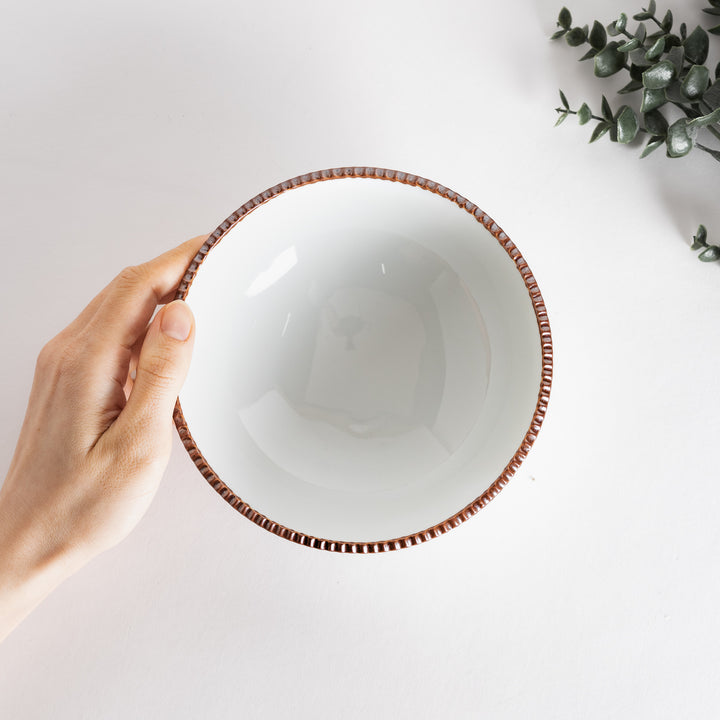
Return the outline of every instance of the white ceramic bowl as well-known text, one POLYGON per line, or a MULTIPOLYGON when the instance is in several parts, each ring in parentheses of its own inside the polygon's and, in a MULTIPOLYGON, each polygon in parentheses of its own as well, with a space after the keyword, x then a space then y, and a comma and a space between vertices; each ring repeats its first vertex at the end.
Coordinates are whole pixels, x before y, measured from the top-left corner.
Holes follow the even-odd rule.
POLYGON ((439 184, 410 174, 375 168, 341 168, 307 174, 275 186, 244 205, 218 227, 190 266, 177 294, 191 305, 198 322, 193 362, 174 417, 184 444, 203 475, 228 502, 259 525, 283 537, 312 547, 345 552, 375 552, 409 546, 443 533, 474 514, 499 492, 520 464, 540 428, 549 395, 552 365, 551 335, 542 298, 527 264, 503 231, 475 205, 439 184))

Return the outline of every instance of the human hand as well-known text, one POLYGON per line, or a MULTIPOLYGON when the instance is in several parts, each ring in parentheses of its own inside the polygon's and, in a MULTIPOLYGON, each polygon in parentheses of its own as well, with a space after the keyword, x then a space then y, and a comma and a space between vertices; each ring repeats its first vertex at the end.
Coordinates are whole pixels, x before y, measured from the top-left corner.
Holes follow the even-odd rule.
POLYGON ((146 263, 126 268, 99 293, 72 323, 44 346, 38 358, 26 415, 5 482, 0 489, 0 640, 61 581, 96 555, 120 542, 138 523, 153 499, 170 456, 173 426, 172 410, 190 364, 194 335, 194 316, 182 300, 168 303, 147 326, 157 305, 170 302, 187 267, 208 236, 198 236, 146 263))

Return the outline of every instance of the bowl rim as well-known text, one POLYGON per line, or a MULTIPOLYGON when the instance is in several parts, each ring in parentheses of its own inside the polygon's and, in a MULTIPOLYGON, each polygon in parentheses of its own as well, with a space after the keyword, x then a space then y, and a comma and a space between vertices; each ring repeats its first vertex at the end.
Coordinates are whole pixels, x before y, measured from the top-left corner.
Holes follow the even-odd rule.
POLYGON ((384 168, 347 166, 310 172, 279 183, 252 198, 229 216, 212 232, 191 262, 177 289, 175 299, 185 299, 200 266, 209 252, 234 226, 255 209, 275 197, 291 189, 322 181, 349 178, 379 179, 406 184, 440 195, 470 214, 490 232, 513 261, 525 284, 536 316, 541 345, 542 369, 537 403, 529 427, 522 441, 503 471, 483 493, 451 517, 429 528, 393 539, 373 541, 341 541, 321 538, 288 528, 253 509, 230 489, 215 473, 195 442, 190 432, 178 397, 173 414, 174 422, 183 445, 197 468, 213 489, 228 503, 244 516, 262 528, 280 537, 304 546, 332 552, 360 554, 387 552, 417 545, 444 534, 469 519, 496 497, 520 466, 537 437, 547 409, 552 381, 553 365, 552 337, 545 304, 534 276, 519 250, 497 223, 475 204, 441 184, 418 175, 384 168))

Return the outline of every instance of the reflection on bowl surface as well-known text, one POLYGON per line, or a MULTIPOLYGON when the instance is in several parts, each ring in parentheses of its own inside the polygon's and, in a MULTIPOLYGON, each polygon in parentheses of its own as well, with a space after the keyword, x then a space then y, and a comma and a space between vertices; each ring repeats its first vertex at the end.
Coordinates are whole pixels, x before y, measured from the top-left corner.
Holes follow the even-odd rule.
POLYGON ((498 477, 521 445, 536 411, 543 367, 538 319, 522 275, 506 250, 475 217, 444 197, 411 185, 374 178, 341 178, 295 187, 270 199, 227 229, 200 267, 186 296, 197 318, 196 346, 191 370, 180 397, 183 414, 195 442, 218 477, 241 499, 273 522, 315 536, 368 543, 415 533, 446 520, 482 494, 498 477))
POLYGON ((241 370, 234 375, 231 396, 237 399, 239 416, 248 436, 270 460, 299 480, 354 492, 389 488, 412 477, 416 479, 447 460, 461 446, 480 414, 488 383, 490 349, 480 310, 456 273, 438 255, 410 239, 377 233, 356 244, 338 236, 318 247, 296 244, 282 251, 251 284, 250 298, 241 304, 236 327, 251 347, 262 348, 262 358, 248 354, 240 360, 241 370))

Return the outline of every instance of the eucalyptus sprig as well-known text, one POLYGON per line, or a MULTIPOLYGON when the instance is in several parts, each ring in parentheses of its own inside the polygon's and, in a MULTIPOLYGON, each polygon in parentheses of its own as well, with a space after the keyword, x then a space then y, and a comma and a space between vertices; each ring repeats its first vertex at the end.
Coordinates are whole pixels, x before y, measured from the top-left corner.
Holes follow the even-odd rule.
MULTIPOLYGON (((623 104, 614 113, 603 95, 601 116, 593 114, 585 103, 576 111, 572 110, 561 91, 562 106, 557 108, 559 125, 570 114, 577 114, 581 125, 593 119, 599 120, 589 141, 594 141, 607 133, 611 141, 627 144, 633 141, 640 132, 649 136, 641 157, 645 157, 664 144, 667 156, 673 158, 684 157, 696 146, 720 162, 720 150, 696 141, 699 131, 703 129, 720 141, 720 62, 714 70, 714 81, 710 82, 710 70, 705 64, 709 50, 709 33, 720 36, 720 25, 706 31, 699 25, 688 35, 686 23, 679 25, 679 35, 672 33, 674 19, 671 11, 667 11, 662 20, 656 17, 656 1, 650 0, 648 6, 632 18, 640 22, 634 32, 628 31, 628 16, 624 14, 606 26, 595 20, 591 29, 572 25, 572 15, 565 6, 560 11, 557 22, 559 29, 552 36, 552 40, 564 37, 570 46, 590 45, 589 49, 579 60, 593 59, 595 75, 604 79, 624 70, 628 71, 630 80, 617 94, 627 94, 642 91, 639 113, 629 105, 623 104), (684 115, 670 123, 665 115, 668 110, 665 106, 675 107, 684 115), (660 29, 649 34, 645 22, 651 20, 660 29), (607 38, 622 36, 622 42, 607 38)), ((709 0, 711 6, 704 11, 720 17, 720 0, 709 0)))
MULTIPOLYGON (((664 145, 668 158, 685 157, 696 147, 720 163, 720 78, 720 62, 712 73, 706 64, 709 52, 709 35, 720 35, 720 24, 706 30, 698 25, 690 33, 686 24, 681 22, 675 34, 673 14, 669 9, 661 19, 657 15, 656 0, 649 0, 648 6, 632 17, 639 24, 630 31, 628 16, 624 13, 607 25, 595 20, 592 26, 574 26, 571 12, 564 6, 557 19, 558 30, 550 37, 554 40, 562 38, 572 47, 590 46, 579 61, 593 60, 594 74, 603 79, 625 70, 630 80, 618 93, 623 96, 641 92, 637 110, 626 103, 613 110, 606 97, 602 96, 600 114, 594 113, 586 102, 574 111, 561 89, 556 126, 574 114, 581 125, 597 121, 590 138, 591 143, 606 135, 613 142, 628 144, 641 135, 646 142, 639 157, 643 158, 664 145), (701 133, 710 139, 710 146, 698 140, 701 133)), ((693 240, 692 250, 700 250, 699 259, 707 262, 720 260, 720 247, 707 244, 707 231, 701 224, 693 240)), ((720 16, 720 0, 708 0, 710 6, 703 11, 712 16, 720 16)))
POLYGON ((698 256, 698 259, 704 262, 710 262, 720 260, 720 247, 716 245, 708 244, 707 239, 707 231, 704 225, 699 225, 697 233, 693 237, 693 242, 691 246, 691 250, 698 250, 702 249, 698 256))

